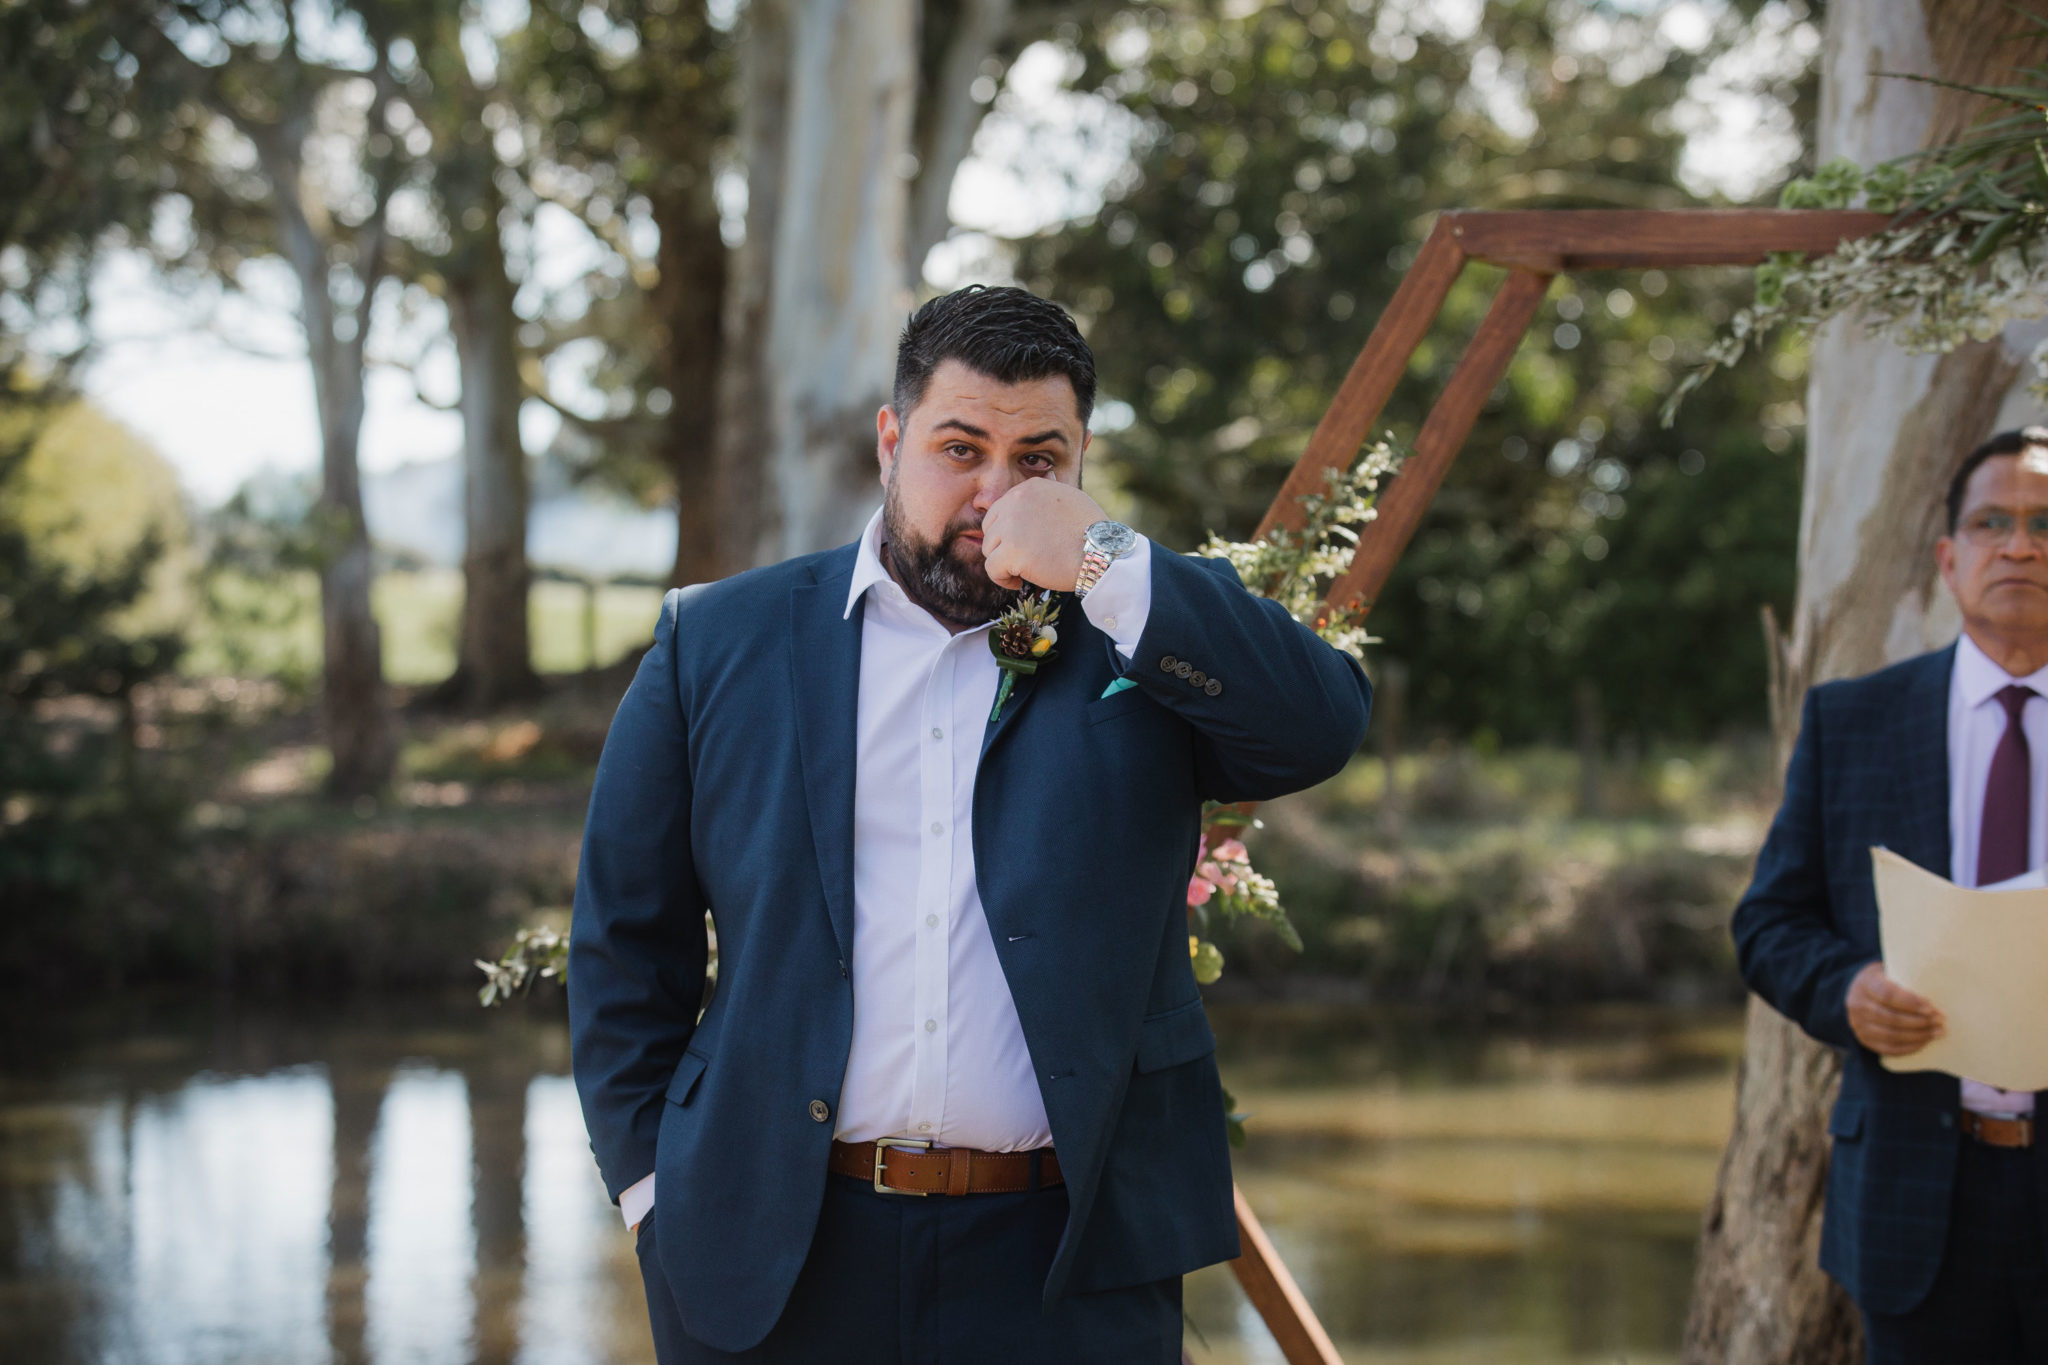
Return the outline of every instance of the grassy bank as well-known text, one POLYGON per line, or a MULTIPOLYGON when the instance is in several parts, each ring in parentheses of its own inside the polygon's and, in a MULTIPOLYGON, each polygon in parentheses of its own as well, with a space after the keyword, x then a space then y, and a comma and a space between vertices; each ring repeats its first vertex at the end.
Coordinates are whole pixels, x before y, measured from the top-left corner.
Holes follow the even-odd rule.
MULTIPOLYGON (((1277 879, 1307 948, 1296 956, 1261 924, 1224 931, 1227 969, 1213 996, 1299 994, 1465 1007, 1594 999, 1714 1000, 1736 993, 1725 927, 1771 807, 1773 780, 1764 746, 1751 741, 1610 760, 1589 790, 1575 755, 1549 748, 1495 753, 1444 744, 1389 765, 1366 755, 1324 786, 1268 805, 1248 840, 1256 865, 1277 879)), ((144 703, 142 737, 175 750, 189 782, 188 857, 159 875, 128 875, 104 925, 73 939, 64 979, 200 979, 266 990, 475 983, 474 958, 497 953, 523 923, 566 923, 590 778, 634 656, 627 657, 603 672, 554 676, 542 701, 487 717, 452 716, 415 706, 399 687, 400 773, 388 798, 339 807, 317 796, 328 763, 305 695, 273 683, 186 679, 154 690, 144 703)))
POLYGON ((1244 926, 1225 940, 1227 990, 1273 989, 1312 975, 1341 993, 1435 1004, 1534 1002, 1582 999, 1708 1000, 1738 994, 1726 926, 1774 807, 1776 780, 1767 745, 1760 738, 1605 761, 1590 786, 1576 754, 1550 748, 1491 754, 1447 745, 1394 763, 1362 756, 1335 780, 1263 808, 1264 828, 1250 841, 1256 863, 1276 880, 1306 944, 1298 958, 1259 925, 1244 926))
MULTIPOLYGON (((317 676, 320 657, 319 586, 311 571, 258 580, 232 573, 219 574, 211 585, 208 610, 194 614, 185 669, 196 677, 229 674, 309 682, 317 676)), ((529 628, 535 667, 547 674, 602 667, 650 642, 662 595, 659 588, 606 584, 590 592, 576 583, 537 579, 529 594, 529 628)), ((385 676, 396 685, 423 685, 443 679, 453 670, 463 588, 461 573, 452 567, 381 572, 372 588, 372 609, 382 632, 385 676)))

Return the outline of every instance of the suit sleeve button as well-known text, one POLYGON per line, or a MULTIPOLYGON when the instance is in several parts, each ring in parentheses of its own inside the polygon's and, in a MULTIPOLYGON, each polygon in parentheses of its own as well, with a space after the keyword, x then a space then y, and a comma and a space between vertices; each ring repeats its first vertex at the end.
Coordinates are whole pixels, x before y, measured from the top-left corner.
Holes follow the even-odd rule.
POLYGON ((1174 671, 1178 662, 1175 656, 1169 654, 1162 657, 1159 664, 1161 670, 1170 673, 1174 671))
POLYGON ((1203 689, 1207 695, 1213 698, 1221 695, 1223 688, 1221 681, 1212 677, 1207 680, 1203 689))
POLYGON ((1175 666, 1174 673, 1180 678, 1185 679, 1189 677, 1194 670, 1193 665, 1185 660, 1179 660, 1175 666))
POLYGON ((830 1109, 826 1102, 821 1099, 814 1099, 809 1104, 808 1108, 810 1116, 815 1122, 824 1123, 830 1116, 830 1109))
POLYGON ((1207 681, 1207 676, 1202 670, 1196 669, 1188 676, 1188 683, 1198 689, 1204 687, 1207 681))

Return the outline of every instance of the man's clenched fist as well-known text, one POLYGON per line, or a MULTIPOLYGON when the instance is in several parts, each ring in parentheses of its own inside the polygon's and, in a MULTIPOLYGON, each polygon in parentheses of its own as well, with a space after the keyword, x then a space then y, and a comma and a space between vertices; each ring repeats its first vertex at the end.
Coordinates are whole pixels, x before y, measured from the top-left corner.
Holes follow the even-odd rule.
POLYGON ((1074 589, 1081 567, 1087 527, 1106 517, 1099 505, 1081 489, 1046 478, 1029 478, 1011 488, 987 508, 982 521, 984 563, 990 579, 1002 588, 1019 589, 1027 582, 1040 588, 1069 593, 1074 589))
POLYGON ((1944 1034, 1946 1024, 1939 1009, 1925 998, 1889 980, 1882 963, 1875 960, 1861 969, 1852 981, 1846 998, 1848 1019, 1855 1036, 1870 1050, 1885 1056, 1909 1056, 1944 1034))

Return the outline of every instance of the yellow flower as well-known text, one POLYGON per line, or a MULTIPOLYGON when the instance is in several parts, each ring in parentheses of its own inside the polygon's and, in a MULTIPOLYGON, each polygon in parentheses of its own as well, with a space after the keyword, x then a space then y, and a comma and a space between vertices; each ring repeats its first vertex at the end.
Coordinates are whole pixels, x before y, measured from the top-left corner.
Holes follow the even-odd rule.
POLYGON ((1053 644, 1052 640, 1042 636, 1033 642, 1030 653, 1035 657, 1041 657, 1049 652, 1053 644))

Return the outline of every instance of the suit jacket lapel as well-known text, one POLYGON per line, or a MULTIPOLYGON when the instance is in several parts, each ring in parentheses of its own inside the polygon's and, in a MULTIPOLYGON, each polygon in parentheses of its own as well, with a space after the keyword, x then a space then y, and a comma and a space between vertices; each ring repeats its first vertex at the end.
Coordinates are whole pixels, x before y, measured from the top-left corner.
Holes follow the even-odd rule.
POLYGON ((1955 652, 1953 647, 1923 658, 1908 686, 1892 728, 1895 750, 1901 757, 1907 846, 1896 851, 1943 877, 1950 876, 1952 852, 1949 820, 1948 699, 1955 652))
POLYGON ((851 962, 853 938, 853 825, 857 752, 857 710, 864 595, 849 617, 844 614, 856 547, 849 547, 820 564, 817 581, 792 589, 790 643, 794 710, 811 831, 827 908, 843 962, 851 962))
POLYGON ((986 724, 981 749, 981 757, 984 764, 991 748, 998 737, 1014 728, 1017 717, 1025 708, 1037 687, 1037 674, 1016 676, 1009 698, 1003 704, 997 717, 986 724))

